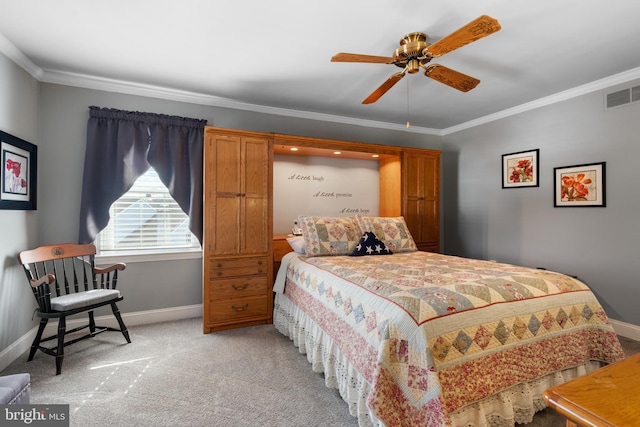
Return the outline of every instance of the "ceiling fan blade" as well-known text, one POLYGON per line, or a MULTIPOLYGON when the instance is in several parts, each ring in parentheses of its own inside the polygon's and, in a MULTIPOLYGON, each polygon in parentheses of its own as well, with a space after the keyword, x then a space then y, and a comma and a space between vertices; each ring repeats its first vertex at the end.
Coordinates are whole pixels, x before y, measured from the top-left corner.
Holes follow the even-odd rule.
POLYGON ((500 30, 501 26, 497 20, 486 15, 483 15, 478 18, 438 41, 430 45, 422 51, 425 56, 438 57, 489 35, 500 30))
POLYGON ((394 62, 394 58, 390 57, 367 55, 348 53, 338 53, 331 58, 331 62, 349 62, 372 63, 382 63, 386 64, 394 62))
POLYGON ((463 92, 468 92, 477 86, 480 82, 480 80, 464 74, 444 66, 437 64, 433 64, 425 67, 425 76, 433 79, 463 92))
POLYGON ((366 98, 361 104, 370 104, 375 102, 383 95, 400 80, 404 77, 406 71, 402 71, 394 74, 390 77, 379 87, 366 98))

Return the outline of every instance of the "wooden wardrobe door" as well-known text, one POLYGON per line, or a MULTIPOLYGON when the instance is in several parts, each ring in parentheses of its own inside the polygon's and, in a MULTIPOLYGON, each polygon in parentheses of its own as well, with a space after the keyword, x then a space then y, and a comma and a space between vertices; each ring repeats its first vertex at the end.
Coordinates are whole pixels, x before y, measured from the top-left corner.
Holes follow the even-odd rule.
POLYGON ((438 251, 440 230, 439 215, 439 182, 440 178, 439 161, 439 155, 423 155, 412 153, 405 153, 403 160, 403 181, 404 185, 403 204, 403 215, 411 233, 419 249, 427 251, 438 251))

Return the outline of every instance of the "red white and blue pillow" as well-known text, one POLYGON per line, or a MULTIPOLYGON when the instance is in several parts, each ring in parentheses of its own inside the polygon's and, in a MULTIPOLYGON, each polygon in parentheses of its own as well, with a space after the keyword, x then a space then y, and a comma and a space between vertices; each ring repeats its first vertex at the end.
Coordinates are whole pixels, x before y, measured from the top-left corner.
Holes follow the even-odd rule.
POLYGON ((369 231, 364 233, 362 237, 351 254, 351 256, 381 255, 389 255, 393 253, 381 240, 376 237, 375 233, 369 231))

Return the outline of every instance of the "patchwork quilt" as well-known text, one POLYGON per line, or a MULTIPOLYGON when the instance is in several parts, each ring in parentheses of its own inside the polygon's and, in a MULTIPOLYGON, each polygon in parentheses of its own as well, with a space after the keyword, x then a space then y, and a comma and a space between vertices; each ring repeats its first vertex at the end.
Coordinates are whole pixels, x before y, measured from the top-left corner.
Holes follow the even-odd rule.
POLYGON ((609 363, 623 358, 622 349, 605 313, 590 289, 578 279, 550 271, 424 252, 413 252, 382 256, 351 257, 347 256, 294 257, 287 267, 285 293, 289 299, 315 321, 330 337, 372 387, 366 404, 385 425, 450 426, 449 414, 516 385, 556 372, 579 366, 593 360, 609 363))

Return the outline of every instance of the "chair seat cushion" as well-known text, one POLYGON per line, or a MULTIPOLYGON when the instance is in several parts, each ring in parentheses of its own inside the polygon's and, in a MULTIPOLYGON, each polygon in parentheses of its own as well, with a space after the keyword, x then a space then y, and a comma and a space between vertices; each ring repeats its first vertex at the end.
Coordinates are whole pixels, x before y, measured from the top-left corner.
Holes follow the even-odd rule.
POLYGON ((119 290, 109 289, 96 289, 94 290, 85 291, 59 296, 60 297, 51 298, 51 309, 57 311, 66 311, 81 308, 119 298, 120 294, 119 290))
POLYGON ((28 404, 30 399, 30 374, 25 373, 1 376, 0 377, 0 404, 28 404))

